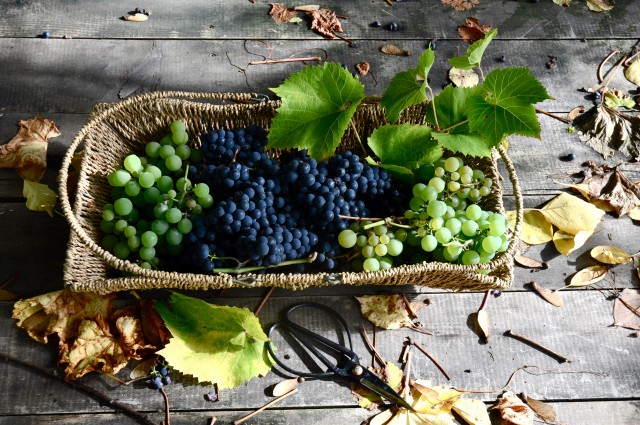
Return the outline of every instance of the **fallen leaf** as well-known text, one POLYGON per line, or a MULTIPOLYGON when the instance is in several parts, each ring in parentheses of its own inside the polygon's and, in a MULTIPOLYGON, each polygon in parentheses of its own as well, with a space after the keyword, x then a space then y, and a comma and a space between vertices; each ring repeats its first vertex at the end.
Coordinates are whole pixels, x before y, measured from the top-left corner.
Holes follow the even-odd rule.
MULTIPOLYGON (((520 239, 528 245, 537 245, 547 243, 553 239, 553 227, 551 223, 547 221, 544 215, 538 209, 525 209, 523 212, 523 220, 521 230, 520 239)), ((514 230, 516 213, 515 211, 507 211, 506 216, 512 230, 514 230)))
POLYGON ((524 395, 522 395, 525 400, 527 404, 535 413, 539 418, 548 423, 555 423, 557 415, 554 408, 552 406, 541 401, 524 395))
POLYGON ((624 264, 628 263, 632 260, 632 256, 625 251, 613 246, 602 245, 594 247, 590 252, 591 257, 596 260, 602 263, 614 265, 619 264, 624 264))
POLYGON ((554 3, 561 6, 566 7, 570 6, 571 0, 553 0, 554 3))
POLYGON ((291 18, 296 17, 296 12, 287 8, 281 3, 271 3, 271 8, 269 14, 272 18, 277 24, 283 24, 289 22, 291 18))
POLYGON ((274 397, 279 397, 289 392, 298 387, 299 383, 298 378, 293 378, 291 379, 287 379, 276 384, 271 391, 271 395, 274 397))
POLYGON ((145 21, 149 19, 149 15, 142 13, 133 13, 135 14, 126 15, 121 17, 122 20, 136 22, 141 22, 145 21))
POLYGON ((141 325, 144 336, 147 341, 158 349, 162 348, 170 341, 171 334, 165 325, 164 322, 156 310, 154 301, 147 299, 139 299, 141 325))
POLYGON ((573 123, 579 131, 578 133, 580 140, 584 142, 606 158, 614 156, 614 149, 619 150, 623 155, 637 157, 640 155, 640 117, 634 116, 626 115, 608 107, 604 103, 592 108, 577 118, 573 123))
POLYGON ((417 412, 437 415, 444 413, 449 413, 456 402, 462 394, 462 393, 454 389, 437 386, 430 386, 427 391, 422 391, 418 389, 415 389, 411 392, 414 399, 412 406, 417 412))
MULTIPOLYGON (((354 383, 351 385, 352 393, 356 398, 360 407, 370 410, 376 409, 377 407, 385 401, 381 396, 360 384, 354 383)), ((391 362, 387 362, 384 368, 370 368, 370 371, 387 383, 389 386, 395 390, 399 388, 402 381, 403 373, 401 369, 391 362)))
POLYGON ((404 56, 408 56, 412 53, 411 52, 403 49, 395 45, 389 44, 385 44, 387 45, 382 46, 380 50, 384 53, 389 55, 404 56))
POLYGON ((593 232, 605 213, 591 204, 575 196, 563 192, 548 203, 539 211, 545 216, 546 220, 561 230, 573 235, 575 235, 582 231, 589 231, 593 232))
POLYGON ((45 184, 24 180, 23 183, 23 195, 27 200, 26 205, 29 210, 36 211, 46 211, 53 218, 53 210, 55 206, 58 195, 45 184))
POLYGON ((583 185, 587 185, 588 192, 583 194, 590 202, 597 206, 601 207, 605 205, 609 209, 615 212, 619 217, 629 213, 632 210, 640 205, 640 186, 631 182, 619 168, 618 166, 612 167, 607 166, 606 164, 598 167, 593 164, 587 169, 585 177, 578 190, 585 190, 583 185))
POLYGON ((626 288, 620 294, 620 298, 615 300, 613 313, 614 317, 614 325, 636 330, 640 330, 640 290, 626 288))
POLYGON ((584 245, 589 238, 593 235, 593 231, 580 231, 574 235, 561 230, 559 230, 554 233, 553 239, 554 245, 559 252, 568 257, 570 253, 578 249, 584 245))
POLYGON ((120 316, 115 322, 115 327, 117 330, 117 340, 127 358, 140 359, 145 355, 155 352, 156 348, 154 345, 148 343, 144 336, 140 319, 136 317, 128 316, 120 316))
POLYGON ((293 7, 293 10, 298 11, 305 11, 305 12, 318 10, 320 9, 320 5, 300 5, 302 6, 297 6, 293 7))
POLYGON ((633 220, 640 220, 640 206, 638 206, 628 212, 629 217, 633 220))
POLYGON ((632 83, 637 86, 640 86, 640 60, 636 59, 625 69, 624 74, 628 81, 632 83))
POLYGON ((480 0, 441 0, 442 4, 450 6, 457 11, 462 11, 469 10, 473 8, 479 4, 480 0))
POLYGON ((156 364, 159 359, 155 356, 143 360, 136 364, 136 366, 130 371, 129 376, 130 379, 136 379, 148 376, 151 372, 153 368, 156 364))
POLYGON ((588 8, 592 11, 598 12, 602 12, 611 10, 614 6, 615 4, 615 0, 587 0, 587 4, 588 8))
POLYGON ((490 321, 488 313, 485 309, 482 309, 477 312, 476 317, 477 324, 483 335, 485 341, 488 341, 490 334, 490 321))
POLYGON ((455 86, 468 88, 477 86, 479 82, 479 77, 477 73, 472 69, 463 69, 452 67, 449 71, 449 78, 455 86))
POLYGON ((523 267, 529 268, 540 269, 548 269, 548 264, 539 261, 522 255, 518 255, 514 257, 515 263, 523 267))
POLYGON ((61 134, 52 120, 36 116, 36 117, 26 120, 22 120, 17 123, 19 127, 18 133, 7 143, 0 146, 0 168, 14 168, 23 179, 38 183, 42 178, 46 170, 46 158, 48 143, 51 138, 57 137, 61 134))
POLYGON ((376 325, 385 329, 397 329, 401 327, 413 327, 414 324, 410 318, 410 313, 402 296, 397 293, 392 295, 376 295, 355 297, 360 303, 362 315, 376 325))
POLYGON ((173 292, 169 301, 156 301, 156 308, 173 336, 168 344, 156 354, 163 356, 173 368, 202 382, 217 383, 219 389, 223 389, 235 387, 252 378, 266 375, 272 367, 266 351, 265 343, 269 340, 262 328, 258 319, 252 312, 245 308, 212 305, 201 300, 173 292))
POLYGON ((563 300, 561 296, 558 292, 550 290, 541 286, 535 282, 531 282, 532 288, 544 299, 551 304, 557 307, 562 307, 564 304, 563 300))
POLYGON ((467 43, 472 44, 476 41, 484 38, 485 34, 492 29, 492 25, 481 25, 478 19, 473 17, 465 18, 465 24, 458 26, 457 30, 460 37, 467 43))
POLYGON ((606 212, 611 212, 616 210, 606 201, 594 198, 590 192, 589 185, 586 183, 579 183, 577 184, 573 184, 569 186, 582 195, 587 201, 591 203, 598 208, 606 212))
POLYGON ((585 107, 583 106, 579 106, 574 108, 568 113, 566 118, 571 121, 573 121, 579 116, 585 112, 585 107))
POLYGON ((458 398, 453 405, 452 408, 456 413, 462 417, 467 424, 472 425, 491 425, 490 417, 489 416, 486 405, 480 399, 458 398))
POLYGON ((335 33, 341 33, 343 30, 335 12, 329 9, 320 9, 307 12, 305 14, 312 19, 311 28, 321 34, 331 39, 335 39, 336 37, 335 33))
POLYGON ((596 265, 587 267, 579 271, 573 275, 568 286, 575 287, 580 287, 589 285, 598 282, 603 279, 608 274, 608 269, 601 266, 596 265))
POLYGON ((604 95, 604 102, 606 106, 612 109, 617 109, 623 107, 629 109, 633 109, 636 103, 633 99, 621 90, 608 90, 604 95))
POLYGON ((356 69, 358 70, 359 74, 359 75, 363 77, 367 75, 370 69, 370 65, 368 62, 364 61, 357 64, 356 65, 356 69))
POLYGON ((502 422, 499 423, 502 425, 533 425, 535 416, 534 411, 526 404, 522 401, 513 393, 509 391, 506 391, 498 397, 496 404, 495 404, 488 409, 492 410, 496 410, 502 422))

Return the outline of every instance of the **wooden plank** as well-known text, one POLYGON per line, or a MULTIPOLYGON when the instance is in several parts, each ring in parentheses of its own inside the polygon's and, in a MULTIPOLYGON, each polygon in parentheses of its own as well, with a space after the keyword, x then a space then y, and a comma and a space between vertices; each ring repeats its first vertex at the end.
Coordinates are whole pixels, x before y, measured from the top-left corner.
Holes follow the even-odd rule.
MULTIPOLYGON (((66 35, 76 38, 198 38, 203 39, 266 38, 316 39, 320 37, 309 29, 309 23, 282 25, 276 25, 268 15, 270 7, 266 1, 253 4, 248 1, 220 0, 213 4, 204 0, 192 1, 178 8, 169 0, 148 1, 145 6, 153 12, 148 21, 139 23, 120 20, 131 9, 114 0, 104 1, 86 8, 73 6, 62 0, 41 3, 31 2, 4 2, 0 11, 0 37, 35 37, 48 30, 54 38, 66 35)), ((574 3, 571 7, 563 8, 549 2, 482 2, 471 11, 457 12, 439 2, 406 1, 394 3, 392 7, 382 0, 364 0, 354 1, 326 0, 321 5, 347 17, 342 23, 345 36, 354 39, 390 38, 401 39, 457 38, 456 28, 469 15, 500 29, 502 37, 511 39, 598 38, 636 37, 639 26, 634 18, 640 11, 636 2, 619 2, 610 13, 595 13, 588 11, 586 5, 574 3), (395 32, 369 26, 376 19, 387 25, 392 20, 399 24, 399 30, 395 32)), ((284 2, 289 6, 300 2, 284 2)))
MULTIPOLYGON (((415 53, 407 57, 388 56, 379 51, 386 41, 362 41, 357 48, 349 48, 345 43, 333 41, 310 41, 272 40, 267 42, 234 40, 218 41, 184 40, 66 40, 0 39, 0 57, 5 59, 0 66, 0 90, 3 94, 4 114, 19 112, 27 114, 88 113, 97 102, 112 102, 135 93, 164 90, 207 92, 254 92, 270 94, 269 88, 277 86, 292 73, 303 68, 301 63, 249 66, 250 62, 269 56, 275 59, 310 55, 324 57, 331 61, 343 64, 355 72, 355 65, 365 60, 371 64, 371 74, 361 79, 367 94, 381 95, 395 73, 416 66, 418 53, 426 47, 424 40, 396 40, 396 44, 415 53)), ((529 67, 554 99, 545 101, 538 106, 550 111, 568 111, 580 104, 589 104, 580 88, 596 84, 596 69, 601 60, 613 49, 630 49, 636 40, 591 40, 583 42, 575 40, 503 41, 497 40, 487 49, 483 63, 486 73, 493 69, 506 66, 529 67), (549 54, 558 57, 558 68, 546 69, 549 54), (495 58, 504 55, 505 64, 496 63, 495 58)), ((445 59, 456 55, 467 46, 459 41, 441 41, 437 50, 438 58, 430 74, 431 84, 437 93, 446 80, 449 66, 445 59)), ((611 85, 623 89, 634 89, 620 73, 611 85)))
MULTIPOLYGON (((602 402, 571 402, 549 403, 556 411, 558 419, 567 424, 630 425, 635 423, 640 412, 640 401, 604 401, 602 402)), ((265 411, 245 423, 248 424, 276 425, 309 423, 315 425, 358 424, 373 415, 378 411, 369 412, 360 408, 287 409, 274 408, 265 411)), ((0 417, 0 425, 41 425, 45 424, 56 425, 83 425, 89 422, 98 425, 133 425, 138 423, 123 415, 104 413, 103 414, 53 415, 49 416, 45 415, 11 416, 0 417)), ((252 412, 248 411, 220 411, 213 410, 200 412, 171 412, 171 424, 178 425, 208 424, 212 417, 216 418, 216 424, 227 424, 252 412)), ((163 418, 163 414, 158 412, 150 412, 149 417, 159 423, 163 418)))
MULTIPOLYGON (((533 398, 561 401, 631 399, 638 396, 640 373, 637 368, 637 339, 628 337, 632 331, 612 327, 612 302, 595 291, 564 292, 565 306, 559 309, 542 301, 532 293, 512 293, 490 301, 488 307, 493 335, 488 344, 480 344, 478 336, 469 328, 468 316, 477 310, 483 294, 430 294, 431 305, 420 311, 419 315, 424 327, 434 332, 434 336, 421 335, 409 330, 377 331, 378 349, 384 359, 395 361, 399 355, 404 337, 410 336, 424 345, 451 375, 451 381, 446 381, 432 363, 416 352, 412 369, 417 377, 431 379, 434 384, 449 385, 469 389, 500 389, 515 370, 525 365, 531 366, 526 372, 518 372, 508 388, 516 392, 525 392, 533 398), (525 344, 501 334, 510 328, 569 357, 574 362, 562 364, 525 344)), ((0 412, 7 415, 56 414, 105 412, 110 410, 78 396, 77 392, 64 385, 4 362, 0 366, 0 375, 13 377, 0 381, 0 391, 15 397, 0 399, 0 412)), ((202 397, 211 387, 181 384, 177 375, 168 389, 174 410, 208 411, 212 409, 252 409, 268 401, 264 390, 283 378, 274 372, 261 379, 254 379, 238 388, 222 392, 221 401, 213 406, 202 397)), ((50 367, 54 364, 55 348, 53 344, 45 346, 32 340, 10 320, 11 303, 0 303, 0 350, 42 366, 50 367)), ((345 317, 354 335, 354 350, 363 356, 363 363, 370 364, 370 358, 356 329, 363 323, 371 333, 371 325, 362 317, 353 298, 321 296, 307 297, 302 294, 296 298, 272 298, 259 316, 265 325, 273 322, 284 307, 294 302, 311 300, 334 306, 345 317)), ((322 406, 351 407, 356 404, 348 388, 329 381, 306 381, 297 395, 282 402, 281 408, 296 408, 322 406)), ((82 378, 84 382, 131 406, 149 411, 161 411, 162 397, 153 397, 143 385, 123 388, 104 377, 93 375, 82 378)), ((333 334, 334 325, 314 313, 300 318, 302 324, 328 336, 333 334)), ((259 299, 245 297, 214 300, 226 304, 254 308, 259 299)), ((281 356, 290 355, 294 362, 295 353, 275 338, 281 356)), ((488 402, 495 400, 495 394, 477 394, 472 395, 488 402)))

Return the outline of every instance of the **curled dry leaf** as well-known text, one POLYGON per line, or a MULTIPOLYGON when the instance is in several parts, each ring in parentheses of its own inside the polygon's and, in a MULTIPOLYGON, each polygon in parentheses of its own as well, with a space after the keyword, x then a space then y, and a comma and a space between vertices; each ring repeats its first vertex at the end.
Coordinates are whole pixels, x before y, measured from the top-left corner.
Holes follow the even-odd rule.
POLYGON ((521 255, 517 255, 514 259, 515 263, 523 267, 537 269, 546 269, 550 266, 545 262, 544 263, 526 256, 521 255))
POLYGON ((479 77, 477 73, 472 69, 463 69, 452 67, 449 72, 449 79, 458 87, 466 88, 473 87, 477 86, 479 82, 479 77))
POLYGON ((591 249, 590 254, 592 258, 602 263, 607 264, 615 265, 620 264, 624 264, 628 263, 632 260, 632 256, 625 251, 615 247, 611 246, 601 245, 603 246, 597 246, 591 249))
MULTIPOLYGON (((411 312, 408 311, 407 306, 402 296, 397 293, 392 295, 362 296, 355 298, 359 301, 363 316, 376 325, 385 329, 397 329, 401 327, 413 327, 414 325, 410 317, 411 312)), ((412 306, 415 312, 426 304, 423 303, 412 306)))
POLYGON ((143 360, 136 364, 136 366, 130 371, 129 376, 130 379, 136 379, 148 376, 151 372, 154 366, 157 362, 158 358, 154 356, 143 360))
POLYGON ((466 423, 472 425, 492 425, 488 414, 486 405, 481 400, 475 399, 463 398, 461 397, 453 404, 452 409, 463 418, 466 423))
POLYGON ((640 59, 636 59, 625 69, 624 74, 628 81, 632 83, 637 86, 640 86, 640 59))
POLYGON ((552 406, 541 401, 527 396, 523 394, 520 396, 525 400, 527 404, 535 413, 539 418, 548 423, 555 423, 557 416, 555 410, 552 406))
POLYGON ((486 33, 492 29, 492 25, 482 25, 477 18, 471 17, 465 19, 465 25, 458 26, 457 30, 459 35, 461 39, 470 44, 471 44, 478 40, 483 39, 486 33))
POLYGON ((472 9, 480 3, 480 0, 441 0, 442 4, 450 6, 457 11, 463 11, 472 9))
POLYGON ((640 117, 636 116, 622 114, 616 110, 607 107, 604 103, 592 108, 577 118, 574 122, 577 129, 580 140, 584 142, 599 153, 605 158, 612 157, 616 149, 620 151, 623 155, 637 157, 640 155, 640 117))
POLYGON ((137 22, 141 22, 145 21, 149 19, 149 15, 142 13, 134 13, 134 14, 122 16, 121 19, 127 21, 137 22))
POLYGON ((273 397, 279 397, 297 388, 300 382, 297 378, 291 378, 293 379, 288 379, 280 382, 274 386, 271 392, 273 397))
POLYGON ((533 410, 513 393, 509 391, 505 391, 502 395, 499 396, 495 404, 489 408, 492 410, 496 410, 501 421, 500 423, 506 425, 533 425, 535 416, 535 414, 533 410))
POLYGON ((598 207, 606 211, 614 211, 619 217, 625 215, 640 205, 640 186, 630 181, 618 166, 610 167, 605 164, 599 167, 591 164, 581 185, 585 185, 587 190, 582 192, 583 186, 575 190, 580 190, 584 197, 598 207))
POLYGON ((358 70, 359 74, 359 75, 363 77, 367 75, 370 69, 370 65, 368 62, 364 61, 365 62, 361 62, 356 65, 356 69, 358 70))
POLYGON ((296 11, 290 10, 281 3, 272 3, 270 8, 269 14, 272 18, 277 24, 283 24, 289 22, 292 17, 293 19, 296 15, 296 11))
POLYGON ((614 6, 615 4, 615 0, 587 0, 587 5, 590 10, 596 12, 602 12, 611 10, 614 6))
MULTIPOLYGON (((523 213, 523 220, 521 230, 520 239, 525 243, 529 245, 537 245, 547 243, 553 239, 553 227, 551 223, 547 221, 544 215, 538 209, 525 209, 523 213)), ((515 226, 516 212, 514 211, 507 211, 506 217, 512 230, 513 230, 515 226)))
POLYGON ((302 11, 306 12, 319 10, 320 9, 320 5, 315 5, 311 4, 309 5, 305 5, 297 6, 293 7, 293 10, 298 11, 302 11))
POLYGON ((615 300, 613 313, 614 317, 614 325, 636 330, 640 330, 640 290, 626 288, 620 294, 620 298, 615 300))
POLYGON ((545 300, 551 304, 557 307, 562 307, 564 303, 562 297, 558 292, 547 289, 535 282, 531 282, 532 288, 545 300))
POLYGON ((329 9, 320 9, 307 12, 305 14, 312 19, 311 28, 329 39, 335 39, 336 37, 335 33, 342 33, 343 30, 335 12, 329 9))
POLYGON ((490 334, 490 319, 486 309, 482 309, 477 312, 476 317, 477 324, 479 328, 483 335, 484 341, 488 341, 490 334))
POLYGON ((554 233, 553 240, 555 246, 558 251, 563 255, 568 256, 572 252, 581 247, 585 244, 588 239, 594 233, 591 231, 580 231, 574 235, 561 230, 559 230, 554 233))
POLYGON ((43 211, 47 212, 53 218, 53 212, 57 199, 57 194, 45 184, 24 180, 23 183, 23 195, 27 200, 26 205, 29 210, 36 211, 43 211))
POLYGON ((575 196, 565 193, 561 193, 539 210, 545 217, 547 221, 561 230, 569 234, 575 235, 582 231, 588 231, 593 232, 604 215, 603 211, 575 196))
POLYGON ((594 283, 598 282, 606 277, 608 269, 601 266, 596 265, 587 267, 579 271, 573 275, 568 286, 575 287, 580 287, 590 285, 594 283))
POLYGON ((579 116, 585 112, 585 107, 581 105, 581 106, 576 107, 574 108, 568 113, 566 118, 571 121, 573 121, 579 116))
POLYGON ((17 134, 7 143, 0 146, 0 168, 14 168, 23 179, 33 182, 39 182, 42 178, 46 170, 46 158, 48 143, 51 138, 57 137, 61 134, 52 120, 36 116, 36 117, 26 120, 22 120, 18 122, 19 129, 17 134))
POLYGON ((386 44, 380 48, 381 52, 382 52, 389 55, 402 56, 408 56, 412 53, 411 52, 403 49, 395 45, 391 44, 386 44))

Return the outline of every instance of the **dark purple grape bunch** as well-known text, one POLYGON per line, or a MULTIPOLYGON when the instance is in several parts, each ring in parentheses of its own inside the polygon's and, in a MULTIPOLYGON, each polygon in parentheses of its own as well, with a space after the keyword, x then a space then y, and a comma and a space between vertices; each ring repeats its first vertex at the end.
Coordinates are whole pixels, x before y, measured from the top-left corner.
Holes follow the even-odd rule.
POLYGON ((168 365, 165 363, 159 363, 153 367, 149 375, 150 379, 150 389, 160 390, 164 388, 164 386, 171 384, 172 381, 170 376, 170 372, 167 368, 168 365))

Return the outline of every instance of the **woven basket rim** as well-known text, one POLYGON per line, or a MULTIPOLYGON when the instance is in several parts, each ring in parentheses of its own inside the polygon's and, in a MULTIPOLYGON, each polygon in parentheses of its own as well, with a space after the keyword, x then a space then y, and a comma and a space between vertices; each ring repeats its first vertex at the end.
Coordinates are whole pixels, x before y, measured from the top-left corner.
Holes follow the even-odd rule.
MULTIPOLYGON (((274 108, 279 105, 278 101, 252 103, 257 96, 253 93, 199 93, 177 92, 155 92, 136 96, 113 104, 97 104, 88 121, 80 130, 65 154, 60 174, 60 198, 65 217, 71 226, 72 236, 80 239, 86 248, 101 258, 111 267, 133 274, 133 277, 119 279, 147 279, 161 281, 169 281, 175 278, 186 278, 200 281, 204 285, 217 280, 225 281, 224 285, 237 286, 261 286, 238 283, 238 276, 221 273, 210 275, 193 274, 144 269, 133 263, 118 258, 106 251, 89 236, 79 221, 75 208, 72 209, 66 186, 71 159, 80 144, 85 141, 88 134, 111 116, 138 104, 152 104, 156 102, 177 102, 180 106, 199 108, 225 108, 225 105, 203 104, 201 100, 213 100, 238 102, 242 105, 251 105, 274 108)), ((432 262, 394 266, 395 273, 408 272, 417 266, 426 272, 433 270, 472 274, 475 279, 484 284, 505 287, 511 286, 511 282, 504 282, 494 277, 479 273, 479 270, 490 270, 504 265, 508 262, 512 262, 522 223, 523 205, 517 174, 504 148, 501 144, 495 151, 491 160, 497 170, 495 163, 498 158, 502 159, 513 188, 513 194, 516 206, 516 221, 507 251, 489 263, 470 266, 446 263, 432 262)), ((316 274, 319 279, 341 279, 356 272, 321 272, 316 274)), ((377 272, 359 272, 360 276, 383 276, 385 271, 377 272)), ((248 280, 259 279, 265 275, 244 274, 240 277, 248 280)))

